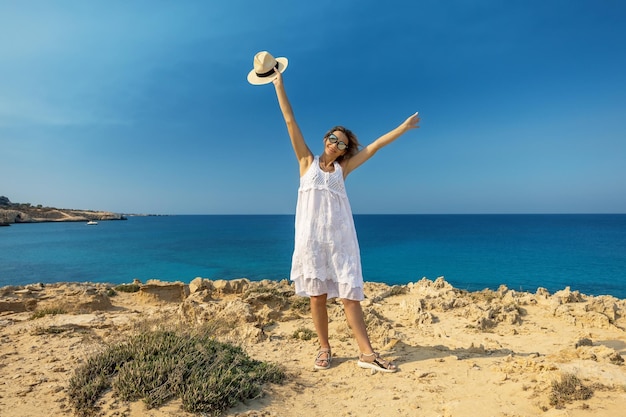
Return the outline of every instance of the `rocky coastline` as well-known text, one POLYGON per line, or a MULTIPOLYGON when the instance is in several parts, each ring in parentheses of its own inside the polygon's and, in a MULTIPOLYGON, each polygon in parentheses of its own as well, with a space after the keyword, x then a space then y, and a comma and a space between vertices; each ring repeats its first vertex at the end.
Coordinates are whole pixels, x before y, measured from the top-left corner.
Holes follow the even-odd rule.
POLYGON ((40 205, 34 206, 29 203, 12 203, 6 196, 0 196, 0 226, 9 226, 10 224, 21 223, 60 222, 79 222, 94 221, 117 220, 127 220, 126 216, 122 214, 105 211, 83 210, 75 209, 67 209, 51 207, 47 207, 40 205))
MULTIPOLYGON (((496 291, 469 292, 457 289, 441 278, 396 286, 374 283, 365 283, 366 299, 361 303, 372 342, 384 357, 394 360, 401 367, 397 374, 371 373, 356 366, 357 348, 339 300, 328 300, 333 361, 330 371, 314 371, 313 362, 318 346, 306 298, 296 296, 290 281, 211 280, 198 277, 190 283, 150 281, 121 285, 82 283, 38 284, 0 288, 0 415, 23 416, 73 415, 68 396, 68 380, 90 355, 143 329, 174 326, 211 328, 216 339, 241 346, 253 358, 281 365, 288 376, 282 385, 265 385, 263 395, 229 409, 223 416, 236 417, 357 416, 394 417, 419 415, 449 417, 516 416, 577 417, 622 415, 626 404, 626 376, 623 357, 626 353, 626 301, 609 296, 588 296, 567 288, 552 294, 540 287, 535 293, 515 291, 502 286, 496 291)), ((98 402, 99 416, 195 417, 181 409, 181 400, 174 398, 162 407, 148 409, 143 401, 123 401, 108 391, 98 402)))

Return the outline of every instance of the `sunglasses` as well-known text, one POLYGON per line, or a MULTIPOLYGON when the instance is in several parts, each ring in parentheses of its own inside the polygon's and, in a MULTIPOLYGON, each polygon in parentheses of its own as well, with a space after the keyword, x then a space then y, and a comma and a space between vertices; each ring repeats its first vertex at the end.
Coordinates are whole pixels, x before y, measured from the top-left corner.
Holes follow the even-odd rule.
POLYGON ((329 142, 333 144, 336 144, 338 149, 342 151, 348 148, 348 145, 344 142, 339 140, 334 134, 330 134, 328 137, 329 142))

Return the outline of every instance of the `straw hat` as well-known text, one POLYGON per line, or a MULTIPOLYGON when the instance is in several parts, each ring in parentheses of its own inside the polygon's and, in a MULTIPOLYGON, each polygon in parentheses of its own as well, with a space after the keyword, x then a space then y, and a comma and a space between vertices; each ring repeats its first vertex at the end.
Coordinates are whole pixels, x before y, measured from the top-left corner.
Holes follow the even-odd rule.
POLYGON ((261 85, 271 83, 275 78, 274 68, 277 68, 280 73, 284 72, 288 65, 288 59, 284 57, 274 58, 268 51, 261 51, 255 55, 253 63, 253 69, 248 73, 247 78, 248 82, 254 85, 261 85))

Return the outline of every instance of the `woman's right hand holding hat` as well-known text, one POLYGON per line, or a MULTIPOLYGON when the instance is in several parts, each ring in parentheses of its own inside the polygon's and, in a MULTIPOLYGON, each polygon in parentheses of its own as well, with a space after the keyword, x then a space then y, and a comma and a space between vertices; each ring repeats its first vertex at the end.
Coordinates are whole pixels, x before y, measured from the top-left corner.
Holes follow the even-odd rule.
POLYGON ((274 71, 276 74, 276 76, 272 82, 276 88, 281 88, 283 84, 282 75, 282 74, 279 70, 275 68, 274 71))

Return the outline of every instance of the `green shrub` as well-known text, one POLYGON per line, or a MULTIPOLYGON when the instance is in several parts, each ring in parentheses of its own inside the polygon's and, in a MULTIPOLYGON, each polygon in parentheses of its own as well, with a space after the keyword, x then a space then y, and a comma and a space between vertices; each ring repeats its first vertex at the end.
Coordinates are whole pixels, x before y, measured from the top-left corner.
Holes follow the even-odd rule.
POLYGON ((131 293, 138 292, 140 288, 140 284, 122 284, 115 287, 114 290, 121 292, 131 293))
POLYGON ((308 297, 294 296, 292 300, 291 307, 291 309, 299 313, 303 314, 307 314, 310 310, 310 302, 308 297))
POLYGON ((253 398, 261 394, 263 384, 267 382, 281 383, 286 375, 278 366, 250 359, 241 348, 217 341, 209 336, 191 334, 180 331, 152 331, 140 334, 127 341, 109 347, 102 352, 88 359, 86 363, 78 369, 70 381, 68 391, 69 400, 78 415, 87 416, 96 413, 95 405, 102 394, 110 388, 123 400, 130 401, 143 399, 149 408, 157 407, 174 398, 181 398, 184 410, 216 416, 243 400, 253 398))
POLYGON ((307 328, 301 327, 297 328, 292 335, 292 338, 302 340, 311 340, 316 335, 315 332, 307 328))
POLYGON ((44 308, 37 310, 31 315, 30 319, 36 319, 41 318, 47 315, 49 315, 66 314, 67 312, 64 308, 60 307, 47 307, 49 308, 44 308))

